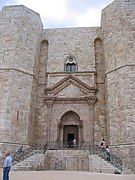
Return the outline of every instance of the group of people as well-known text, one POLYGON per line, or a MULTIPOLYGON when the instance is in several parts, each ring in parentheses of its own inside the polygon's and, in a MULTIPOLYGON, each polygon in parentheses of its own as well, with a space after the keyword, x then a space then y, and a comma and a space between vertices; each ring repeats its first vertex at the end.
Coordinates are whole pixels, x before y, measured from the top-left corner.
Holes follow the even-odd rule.
POLYGON ((102 139, 101 146, 101 148, 104 154, 105 153, 107 156, 107 160, 110 161, 110 150, 108 145, 106 145, 105 140, 106 139, 102 139))

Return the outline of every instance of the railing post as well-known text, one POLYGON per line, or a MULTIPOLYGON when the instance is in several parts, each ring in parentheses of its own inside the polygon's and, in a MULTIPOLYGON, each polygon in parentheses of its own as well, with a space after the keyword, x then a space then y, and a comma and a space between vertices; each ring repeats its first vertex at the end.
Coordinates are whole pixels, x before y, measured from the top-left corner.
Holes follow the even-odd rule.
POLYGON ((123 164, 121 159, 121 174, 122 172, 123 168, 123 164))

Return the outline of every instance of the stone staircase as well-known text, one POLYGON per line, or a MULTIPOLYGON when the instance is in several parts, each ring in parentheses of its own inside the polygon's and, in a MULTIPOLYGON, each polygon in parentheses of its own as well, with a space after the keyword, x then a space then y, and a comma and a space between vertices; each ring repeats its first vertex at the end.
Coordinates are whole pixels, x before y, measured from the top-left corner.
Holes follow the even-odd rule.
POLYGON ((23 153, 23 157, 17 154, 15 154, 14 159, 14 164, 12 167, 13 170, 39 170, 37 171, 46 170, 58 170, 79 171, 86 171, 95 172, 106 173, 110 173, 121 174, 119 173, 128 174, 134 174, 131 170, 127 169, 124 165, 122 168, 122 161, 117 157, 112 154, 110 156, 108 160, 108 158, 107 153, 102 151, 100 147, 96 145, 91 145, 91 144, 87 142, 82 143, 81 146, 80 146, 73 148, 68 148, 66 144, 61 144, 54 142, 50 142, 43 145, 38 145, 25 149, 23 153))
POLYGON ((13 164, 12 170, 57 170, 79 171, 88 171, 93 172, 108 173, 112 174, 117 173, 121 173, 119 169, 116 167, 112 165, 97 155, 90 155, 88 150, 47 150, 45 154, 41 153, 37 153, 33 155, 14 165, 13 164))
POLYGON ((132 170, 123 165, 122 170, 122 174, 135 174, 132 170))
POLYGON ((33 170, 40 171, 44 170, 44 154, 40 153, 35 153, 37 154, 32 155, 29 157, 17 163, 12 166, 12 170, 17 171, 29 171, 33 170))
POLYGON ((106 173, 113 174, 117 173, 121 174, 121 171, 116 167, 111 164, 103 159, 97 155, 90 155, 89 158, 89 171, 92 172, 106 173))

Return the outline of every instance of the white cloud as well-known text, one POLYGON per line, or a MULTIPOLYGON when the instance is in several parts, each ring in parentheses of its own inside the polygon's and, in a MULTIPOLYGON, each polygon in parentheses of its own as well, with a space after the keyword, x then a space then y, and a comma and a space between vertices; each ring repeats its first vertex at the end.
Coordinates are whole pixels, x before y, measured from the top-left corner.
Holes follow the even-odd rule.
POLYGON ((86 13, 80 14, 75 14, 74 16, 76 24, 76 26, 82 27, 85 26, 85 27, 88 26, 86 27, 93 26, 100 26, 101 12, 102 11, 98 8, 90 8, 86 13))
POLYGON ((100 0, 96 7, 94 5, 93 7, 91 6, 87 11, 87 12, 80 14, 82 13, 76 14, 74 14, 75 24, 76 22, 75 26, 84 27, 89 27, 100 26, 101 18, 101 13, 102 9, 108 5, 115 0, 100 0))
MULTIPOLYGON (((33 10, 38 13, 39 13, 42 19, 45 28, 59 27, 65 27, 70 26, 75 27, 81 27, 86 26, 84 27, 100 26, 101 13, 101 9, 102 9, 114 0, 95 0, 96 3, 93 4, 93 7, 91 0, 87 1, 88 5, 86 8, 86 10, 84 9, 85 5, 83 8, 83 12, 81 11, 82 7, 78 6, 80 5, 79 2, 81 0, 76 0, 76 3, 72 4, 71 4, 73 0, 72 1, 66 0, 8 0, 6 1, 12 4, 12 1, 17 4, 22 4, 33 10), (95 6, 94 4, 96 4, 96 8, 95 6), (88 6, 90 7, 88 10, 88 6), (72 7, 71 9, 69 8, 72 7), (75 9, 74 7, 75 5, 75 9)), ((84 0, 84 4, 85 2, 85 0, 84 0)))
POLYGON ((46 18, 52 19, 58 21, 62 21, 65 17, 67 12, 66 5, 66 0, 19 0, 20 4, 22 4, 26 6, 39 13, 43 19, 46 18))

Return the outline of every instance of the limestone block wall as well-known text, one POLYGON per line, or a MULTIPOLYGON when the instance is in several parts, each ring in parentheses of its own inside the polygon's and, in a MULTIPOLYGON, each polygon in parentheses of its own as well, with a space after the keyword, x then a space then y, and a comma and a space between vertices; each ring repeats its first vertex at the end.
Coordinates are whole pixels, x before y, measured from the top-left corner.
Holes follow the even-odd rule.
POLYGON ((116 0, 107 7, 102 11, 102 19, 101 24, 104 41, 104 45, 106 61, 106 72, 109 72, 117 68, 122 67, 125 65, 134 65, 133 60, 135 56, 134 53, 134 38, 135 28, 134 30, 135 24, 135 14, 134 10, 135 4, 134 0, 128 0, 130 1, 122 0, 116 0))
MULTIPOLYGON (((47 73, 53 73, 64 72, 64 68, 65 60, 68 56, 72 55, 76 61, 77 65, 77 71, 82 72, 86 72, 95 71, 95 62, 94 45, 94 41, 100 32, 100 28, 96 27, 98 28, 67 28, 61 29, 63 28, 57 29, 48 29, 44 30, 44 33, 42 38, 47 40, 48 42, 48 52, 47 69, 47 73)), ((87 76, 87 83, 89 83, 89 80, 87 76)), ((49 76, 49 82, 52 81, 50 80, 51 76, 49 76)), ((53 81, 55 81, 55 77, 53 77, 53 81)), ((56 79, 57 80, 58 79, 58 75, 56 79)), ((59 74, 59 78, 61 77, 59 74)))
POLYGON ((33 79, 35 62, 37 45, 38 45, 42 29, 42 24, 39 15, 31 10, 23 6, 10 6, 8 7, 4 7, 0 13, 0 42, 1 40, 0 49, 0 80, 1 88, 0 86, 1 95, 0 104, 1 108, 0 112, 1 116, 0 121, 1 126, 0 127, 0 143, 4 143, 9 142, 16 143, 27 144, 29 130, 30 116, 32 98, 31 98, 33 79))
POLYGON ((122 159, 126 161, 130 165, 131 160, 132 160, 130 156, 128 150, 132 154, 134 154, 133 149, 135 142, 135 110, 134 112, 135 104, 135 81, 134 83, 135 77, 135 65, 134 61, 135 57, 134 49, 135 43, 134 35, 135 31, 135 1, 133 0, 125 1, 127 0, 116 0, 106 8, 102 11, 102 28, 104 47, 105 51, 106 75, 107 100, 108 108, 108 126, 110 130, 110 143, 114 148, 116 144, 116 146, 121 148, 122 159))
MULTIPOLYGON (((75 28, 53 29, 45 29, 42 37, 41 46, 41 50, 39 56, 39 62, 37 67, 37 71, 39 74, 40 78, 37 96, 39 96, 36 110, 35 127, 35 136, 38 142, 45 142, 47 134, 48 129, 47 120, 46 121, 47 115, 47 107, 43 103, 43 92, 44 88, 43 85, 45 82, 47 87, 51 87, 57 83, 68 75, 68 73, 64 72, 64 68, 65 60, 67 56, 72 55, 75 59, 77 63, 78 69, 74 75, 82 81, 90 86, 95 86, 95 60, 94 41, 97 36, 101 33, 100 28, 75 28), (48 78, 45 80, 45 76, 48 78)), ((76 92, 76 95, 80 96, 80 92, 77 90, 72 86, 64 89, 59 93, 58 97, 62 97, 64 98, 72 96, 76 92)), ((52 140, 56 140, 58 136, 55 132, 57 133, 57 129, 58 123, 52 123, 52 140)), ((58 105, 55 113, 53 108, 52 115, 54 122, 55 120, 54 116, 58 116, 59 120, 63 114, 59 115, 58 112, 61 106, 58 105)), ((86 140, 91 141, 93 137, 93 129, 90 134, 91 137, 86 140), (91 135, 92 132, 92 137, 91 135)), ((67 111, 73 106, 68 104, 69 109, 67 111)), ((90 124, 89 131, 93 128, 90 124)), ((88 117, 86 121, 90 121, 88 117)))

